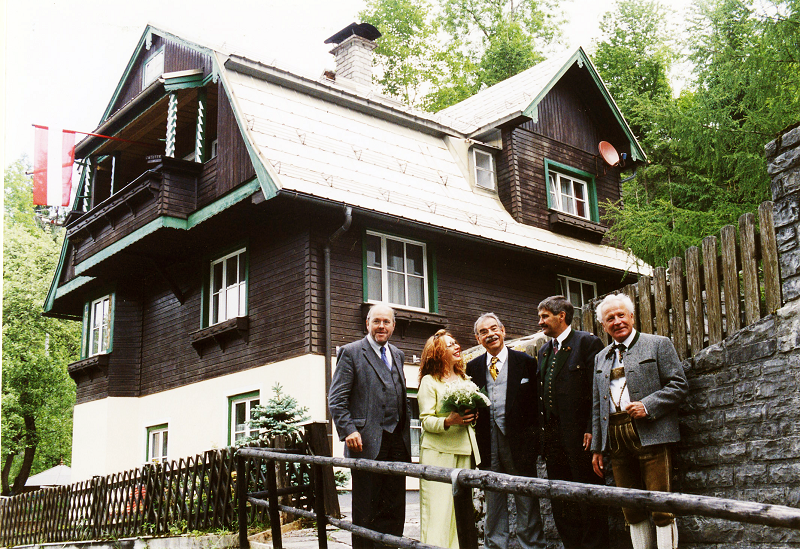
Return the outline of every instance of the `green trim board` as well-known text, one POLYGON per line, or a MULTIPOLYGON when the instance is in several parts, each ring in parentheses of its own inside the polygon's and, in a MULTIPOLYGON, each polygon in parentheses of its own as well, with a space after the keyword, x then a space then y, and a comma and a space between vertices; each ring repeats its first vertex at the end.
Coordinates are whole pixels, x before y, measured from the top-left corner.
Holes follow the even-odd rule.
POLYGON ((271 170, 263 160, 254 144, 255 142, 244 119, 237 101, 232 92, 231 86, 225 71, 221 70, 218 58, 215 52, 211 54, 215 74, 219 74, 223 89, 229 102, 237 124, 241 133, 252 164, 256 172, 256 176, 260 184, 264 196, 267 200, 276 196, 279 188, 270 172, 271 170))
POLYGON ((553 208, 551 202, 550 193, 548 188, 550 171, 551 167, 558 172, 563 172, 567 175, 572 175, 586 182, 588 192, 590 220, 596 223, 600 223, 597 196, 596 179, 594 175, 590 173, 552 160, 544 159, 545 181, 545 190, 548 210, 553 208))
POLYGON ((227 437, 228 445, 233 447, 234 441, 232 439, 232 422, 233 406, 234 402, 241 400, 247 400, 255 398, 259 398, 259 405, 260 403, 260 390, 257 390, 249 392, 231 396, 228 397, 227 424, 227 437))
POLYGON ((166 216, 160 217, 140 228, 79 264, 75 265, 75 272, 76 278, 59 288, 55 286, 61 275, 66 257, 66 239, 63 246, 60 260, 44 306, 44 314, 52 310, 55 297, 62 297, 94 278, 84 276, 85 281, 78 284, 74 284, 81 274, 102 261, 126 248, 146 236, 162 228, 169 228, 189 230, 219 213, 247 198, 260 189, 260 185, 257 179, 253 179, 209 205, 190 215, 187 220, 166 216))
POLYGON ((143 50, 149 50, 152 42, 152 35, 157 35, 181 45, 192 49, 200 53, 211 56, 213 50, 195 43, 191 42, 173 34, 157 28, 151 25, 147 25, 127 65, 103 114, 98 126, 104 122, 109 116, 112 108, 129 78, 138 58, 143 50))
POLYGON ((580 46, 576 51, 554 76, 541 90, 530 104, 523 111, 523 115, 535 120, 538 119, 538 105, 576 61, 581 67, 587 69, 618 124, 623 130, 629 142, 631 151, 632 161, 641 161, 646 162, 647 158, 619 109, 590 59, 580 46))

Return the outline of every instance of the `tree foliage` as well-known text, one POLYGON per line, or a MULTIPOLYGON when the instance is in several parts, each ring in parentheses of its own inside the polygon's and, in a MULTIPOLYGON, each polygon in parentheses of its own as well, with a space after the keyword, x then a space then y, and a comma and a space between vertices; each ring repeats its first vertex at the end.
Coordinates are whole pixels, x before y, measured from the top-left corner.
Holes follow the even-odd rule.
POLYGON ((299 406, 298 401, 290 395, 283 393, 282 386, 277 383, 273 387, 274 396, 268 400, 266 404, 253 407, 249 423, 250 429, 259 429, 259 434, 241 440, 238 444, 246 444, 258 440, 266 440, 282 435, 287 436, 299 430, 298 424, 308 419, 308 408, 299 406))
POLYGON ((437 111, 473 95, 484 86, 491 86, 532 66, 543 59, 542 52, 558 38, 559 11, 551 0, 368 0, 366 9, 359 14, 362 20, 376 26, 383 34, 376 49, 376 59, 382 74, 377 79, 384 93, 430 111, 437 111))
POLYGON ((597 66, 649 156, 649 165, 638 170, 634 179, 623 186, 624 208, 618 205, 608 208, 607 218, 614 223, 609 236, 650 264, 662 265, 707 235, 716 233, 724 224, 735 223, 742 213, 755 211, 759 203, 769 198, 769 185, 763 148, 780 130, 797 121, 800 103, 800 1, 751 4, 738 0, 698 0, 689 18, 687 45, 694 78, 680 96, 672 98, 666 78, 675 47, 658 27, 664 9, 653 0, 622 0, 617 11, 605 17, 612 24, 597 49, 597 66))
POLYGON ((63 235, 57 226, 41 221, 42 213, 33 208, 31 180, 25 175, 26 164, 20 160, 5 171, 3 248, 4 262, 3 276, 2 421, 2 494, 19 493, 29 475, 57 465, 62 459, 68 464, 71 456, 72 410, 75 399, 75 387, 66 370, 68 363, 77 359, 80 339, 80 327, 76 323, 42 317, 41 312, 59 256, 63 235))

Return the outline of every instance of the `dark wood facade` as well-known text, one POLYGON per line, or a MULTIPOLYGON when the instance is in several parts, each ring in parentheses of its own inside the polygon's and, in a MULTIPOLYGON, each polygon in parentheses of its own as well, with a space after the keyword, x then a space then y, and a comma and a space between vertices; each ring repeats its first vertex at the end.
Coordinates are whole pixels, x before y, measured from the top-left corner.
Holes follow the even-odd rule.
MULTIPOLYGON (((191 129, 201 95, 207 94, 210 136, 217 140, 217 156, 200 163, 154 155, 149 159, 134 147, 116 158, 126 166, 124 184, 116 187, 113 195, 94 203, 89 212, 78 212, 69 219, 67 257, 59 284, 69 283, 75 276, 75 266, 103 254, 85 274, 96 277, 56 303, 54 314, 78 317, 86 301, 109 292, 113 294, 113 350, 102 362, 84 361, 70 369, 78 384, 78 404, 108 397, 141 397, 272 363, 307 354, 324 354, 324 245, 344 220, 340 207, 280 196, 264 200, 260 189, 250 188, 252 194, 229 204, 219 204, 255 177, 256 169, 222 83, 205 82, 201 89, 181 90, 180 146, 186 151, 193 136, 191 129), (212 329, 202 325, 208 298, 207 282, 211 261, 239 248, 247 248, 247 318, 212 329), (109 247, 164 216, 184 220, 206 207, 215 213, 196 227, 163 226, 110 253, 109 247)), ((334 348, 364 336, 363 239, 366 229, 425 242, 430 260, 429 284, 437 306, 428 315, 405 312, 392 340, 410 357, 419 356, 426 339, 440 327, 447 327, 465 348, 474 345, 473 323, 482 312, 496 312, 505 323, 509 339, 537 332, 537 304, 547 296, 559 293, 559 274, 596 282, 598 294, 623 286, 622 273, 556 258, 541 252, 492 243, 374 213, 355 212, 353 225, 331 246, 332 338, 334 348)), ((546 230, 555 230, 547 202, 545 159, 596 175, 597 202, 619 199, 619 169, 603 169, 594 150, 601 139, 620 141, 620 135, 603 135, 601 100, 577 93, 580 76, 569 73, 540 103, 538 121, 502 128, 502 150, 497 156, 498 191, 500 200, 516 221, 546 230)), ((164 47, 166 72, 200 68, 206 77, 212 69, 208 54, 154 35, 151 49, 141 51, 109 112, 121 114, 117 126, 135 134, 136 121, 143 117, 149 128, 155 128, 164 112, 165 93, 128 115, 122 107, 140 99, 142 67, 147 58, 164 47)), ((555 228, 579 238, 597 239, 597 230, 555 228)))
MULTIPOLYGON (((114 344, 108 367, 108 377, 78 382, 78 403, 110 396, 142 396, 311 353, 324 354, 323 245, 341 222, 340 216, 328 208, 302 206, 284 199, 254 205, 249 203, 233 216, 245 221, 245 227, 210 239, 202 257, 187 257, 170 272, 187 290, 182 305, 163 278, 153 271, 138 280, 125 280, 115 296, 114 344), (248 337, 234 337, 222 347, 211 340, 199 348, 193 347, 190 335, 201 327, 204 274, 211 259, 240 245, 248 248, 248 337)), ((356 216, 353 226, 332 246, 332 342, 337 347, 364 336, 362 240, 365 230, 375 230, 419 240, 430 246, 435 262, 439 322, 399 322, 393 340, 410 357, 420 354, 426 339, 440 327, 447 327, 464 346, 473 346, 472 326, 478 315, 492 310, 504 320, 510 338, 537 332, 537 305, 543 298, 558 292, 557 274, 575 275, 571 265, 534 253, 501 249, 427 231, 356 216)), ((580 277, 595 280, 601 293, 621 286, 620 274, 580 267, 580 277)))

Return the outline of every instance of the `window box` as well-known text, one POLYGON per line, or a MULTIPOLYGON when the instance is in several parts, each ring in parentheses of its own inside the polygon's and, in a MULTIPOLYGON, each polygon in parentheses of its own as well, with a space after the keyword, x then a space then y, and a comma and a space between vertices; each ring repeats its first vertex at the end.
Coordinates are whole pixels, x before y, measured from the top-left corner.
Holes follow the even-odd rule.
MULTIPOLYGON (((447 326, 447 316, 436 313, 419 312, 405 309, 400 309, 393 307, 395 314, 395 323, 401 337, 405 335, 407 328, 413 324, 430 327, 434 331, 447 326)), ((371 303, 362 303, 361 308, 361 313, 362 319, 365 324, 368 311, 374 305, 371 303)))
POLYGON ((551 211, 549 215, 549 225, 551 230, 564 233, 570 233, 577 234, 594 242, 600 242, 607 232, 608 228, 598 223, 571 215, 556 211, 551 211))
POLYGON ((96 377, 106 377, 109 361, 110 354, 98 354, 73 363, 68 365, 68 373, 72 379, 77 381, 80 378, 88 378, 90 381, 96 377))
POLYGON ((191 344, 201 357, 204 348, 208 345, 214 342, 218 345, 223 352, 229 343, 237 339, 243 339, 247 344, 249 336, 249 319, 245 316, 228 319, 206 328, 201 329, 190 333, 191 344))

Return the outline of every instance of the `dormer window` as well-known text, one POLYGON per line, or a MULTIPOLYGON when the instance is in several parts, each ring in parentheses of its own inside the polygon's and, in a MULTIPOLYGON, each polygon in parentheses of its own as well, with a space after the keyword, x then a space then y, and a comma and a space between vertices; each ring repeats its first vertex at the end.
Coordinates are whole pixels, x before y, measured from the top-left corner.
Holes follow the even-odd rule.
POLYGON ((151 83, 164 73, 164 48, 162 48, 146 62, 142 82, 142 89, 144 89, 151 83))
POLYGON ((472 149, 474 172, 475 182, 478 187, 494 191, 497 189, 494 155, 489 152, 474 148, 472 149))

